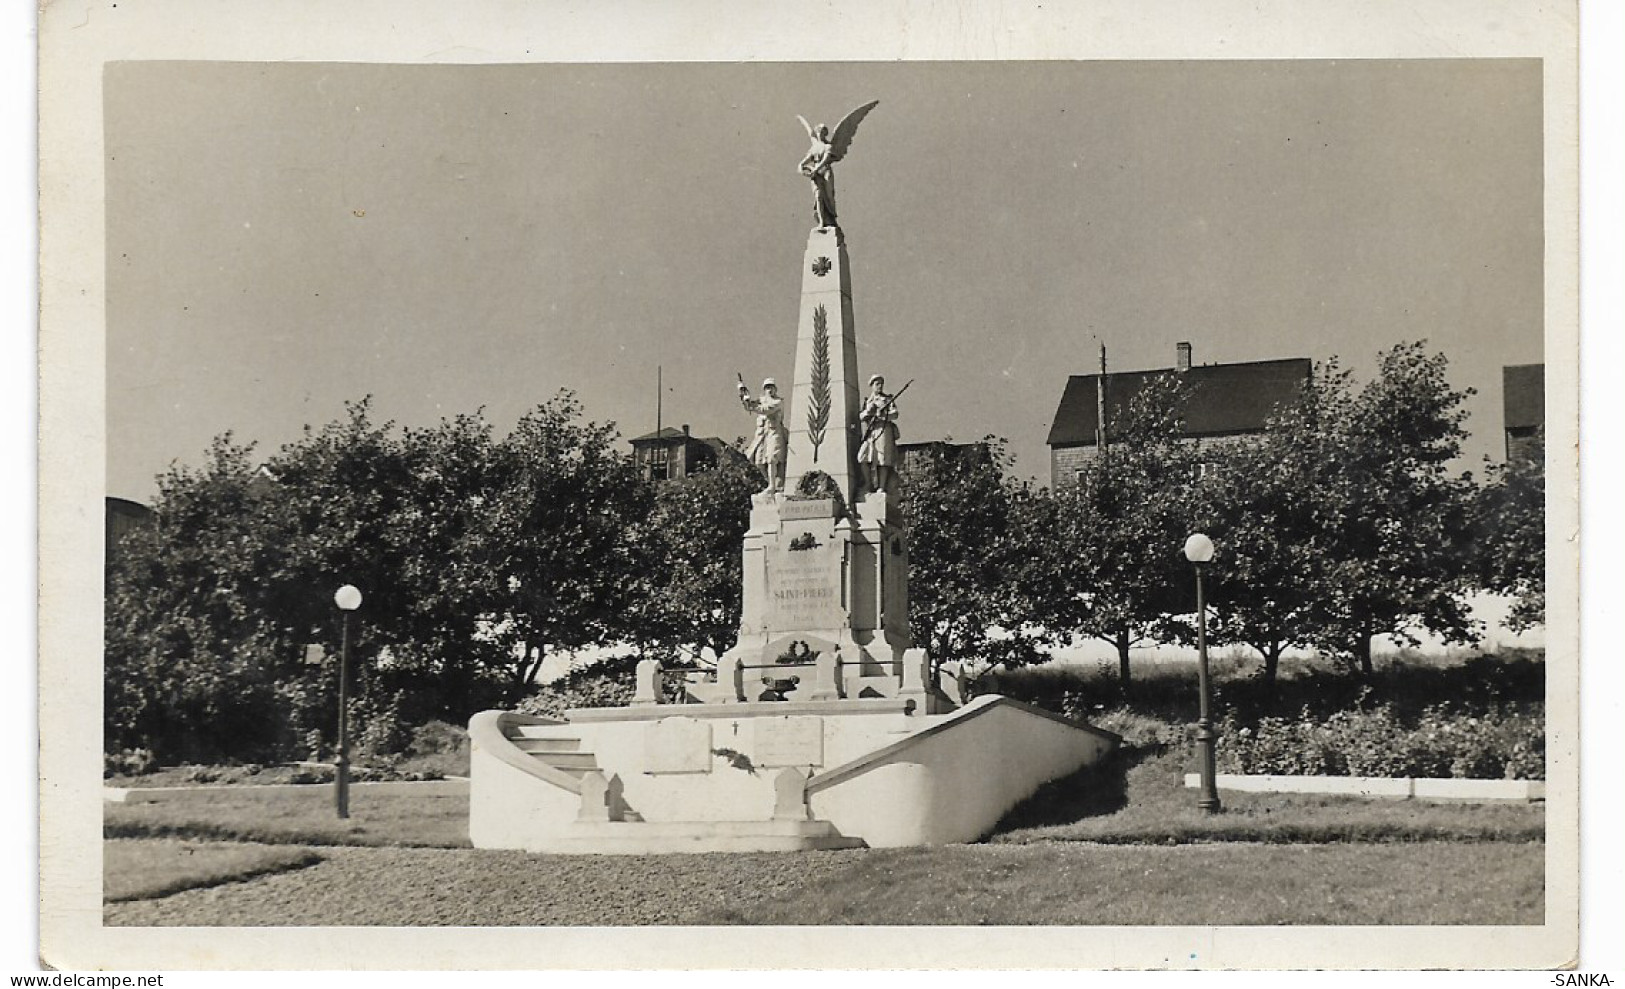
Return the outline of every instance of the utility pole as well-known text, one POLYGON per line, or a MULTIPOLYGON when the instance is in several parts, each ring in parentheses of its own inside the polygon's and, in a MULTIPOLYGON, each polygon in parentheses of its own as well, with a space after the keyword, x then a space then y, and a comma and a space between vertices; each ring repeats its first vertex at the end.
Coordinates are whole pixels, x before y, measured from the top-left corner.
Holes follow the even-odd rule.
POLYGON ((1097 417, 1096 441, 1097 456, 1105 453, 1107 428, 1106 417, 1106 392, 1107 358, 1105 343, 1101 340, 1100 347, 1100 369, 1097 381, 1097 417))

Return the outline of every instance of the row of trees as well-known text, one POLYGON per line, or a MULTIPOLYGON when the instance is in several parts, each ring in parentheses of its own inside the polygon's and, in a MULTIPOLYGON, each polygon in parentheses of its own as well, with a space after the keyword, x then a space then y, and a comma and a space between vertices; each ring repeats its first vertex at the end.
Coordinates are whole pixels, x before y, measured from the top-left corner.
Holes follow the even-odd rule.
POLYGON ((1372 641, 1383 634, 1414 643, 1421 629, 1462 644, 1479 638, 1465 599, 1479 589, 1515 596, 1514 627, 1538 624, 1544 615, 1544 487, 1540 454, 1488 468, 1485 484, 1451 469, 1462 453, 1465 392, 1449 387, 1446 359, 1418 343, 1399 346, 1382 355, 1376 377, 1362 388, 1334 361, 1319 365, 1295 405, 1277 410, 1260 435, 1196 444, 1184 437, 1182 411, 1193 394, 1179 375, 1159 379, 1140 393, 1111 443, 1081 469, 1075 483, 1050 492, 1006 477, 997 442, 991 460, 969 468, 960 460, 925 458, 911 465, 905 485, 917 534, 913 543, 915 627, 937 656, 1008 665, 1044 656, 1047 648, 1076 637, 1100 638, 1117 648, 1122 679, 1130 679, 1130 649, 1141 642, 1193 642, 1194 581, 1181 551, 1187 534, 1203 530, 1219 548, 1208 573, 1211 638, 1256 649, 1266 679, 1274 680, 1282 653, 1295 646, 1345 658, 1363 674, 1372 672, 1372 641))
MULTIPOLYGON (((479 412, 420 429, 375 423, 367 401, 257 465, 253 449, 219 438, 200 467, 176 467, 160 479, 153 525, 133 532, 110 557, 106 619, 106 740, 109 748, 152 747, 164 759, 287 757, 336 723, 335 663, 307 661, 310 643, 336 653, 339 627, 331 591, 352 582, 365 594, 365 631, 356 651, 362 721, 380 725, 464 720, 477 709, 516 702, 551 651, 616 644, 672 659, 732 645, 740 610, 739 547, 759 473, 730 462, 679 481, 651 484, 637 477, 610 427, 585 421, 574 397, 561 393, 499 437, 479 412)), ((1077 484, 1054 492, 1012 480, 997 442, 989 459, 925 455, 906 468, 913 634, 937 658, 1009 666, 1042 660, 1047 646, 1081 635, 1115 643, 1127 679, 1129 647, 1144 640, 1188 638, 1191 576, 1178 551, 1189 531, 1204 529, 1221 548, 1211 572, 1218 639, 1257 647, 1270 677, 1284 648, 1304 645, 1342 654, 1369 670, 1371 636, 1425 627, 1456 640, 1472 636, 1461 597, 1474 586, 1520 594, 1520 620, 1540 620, 1542 485, 1538 463, 1497 468, 1485 486, 1448 470, 1460 451, 1463 394, 1447 387, 1444 358, 1407 345, 1385 355, 1377 379, 1359 390, 1335 364, 1320 367, 1298 406, 1280 411, 1263 435, 1215 448, 1183 440, 1180 409, 1191 397, 1176 377, 1145 393, 1109 448, 1087 465, 1077 484)))
POLYGON ((530 687, 548 652, 619 643, 642 650, 725 645, 739 611, 738 551, 749 492, 761 482, 747 469, 728 468, 662 487, 642 481, 619 448, 612 427, 584 421, 578 401, 566 392, 529 413, 502 439, 478 412, 417 430, 374 421, 369 401, 350 405, 344 419, 313 430, 257 466, 251 447, 217 438, 201 467, 176 467, 160 478, 153 523, 128 535, 110 556, 106 613, 105 704, 108 747, 158 749, 162 758, 271 757, 306 750, 311 732, 327 734, 336 720, 336 655, 340 630, 331 595, 344 582, 364 592, 363 633, 356 649, 361 718, 383 724, 412 724, 438 718, 460 723, 482 708, 514 701, 530 687))

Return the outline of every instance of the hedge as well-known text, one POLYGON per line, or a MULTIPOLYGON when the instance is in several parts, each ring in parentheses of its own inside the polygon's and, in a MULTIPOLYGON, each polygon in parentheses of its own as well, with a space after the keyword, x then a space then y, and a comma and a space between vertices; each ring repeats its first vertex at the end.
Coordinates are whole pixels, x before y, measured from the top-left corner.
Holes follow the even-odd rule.
POLYGON ((1306 709, 1296 718, 1264 717, 1249 725, 1239 722, 1231 711, 1221 723, 1217 760, 1221 772, 1252 774, 1544 780, 1545 738, 1543 714, 1517 710, 1495 710, 1470 714, 1441 705, 1426 708, 1415 719, 1404 719, 1388 704, 1367 710, 1344 710, 1319 718, 1306 709))

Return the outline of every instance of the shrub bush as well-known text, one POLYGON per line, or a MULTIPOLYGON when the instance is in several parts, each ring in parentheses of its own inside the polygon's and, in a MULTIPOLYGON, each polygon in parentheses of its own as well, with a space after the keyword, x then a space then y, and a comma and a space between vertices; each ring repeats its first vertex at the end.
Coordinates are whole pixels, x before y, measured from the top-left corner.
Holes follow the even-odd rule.
POLYGON ((415 729, 405 754, 394 766, 397 771, 407 775, 416 772, 428 778, 444 778, 450 776, 468 776, 470 769, 470 742, 465 728, 440 721, 432 721, 415 729))
POLYGON ((221 769, 210 766, 195 766, 186 770, 183 779, 190 784, 208 784, 218 782, 226 775, 221 769))
MULTIPOLYGON (((1539 650, 1508 650, 1503 654, 1456 659, 1399 656, 1382 664, 1371 677, 1353 676, 1329 661, 1310 659, 1283 661, 1280 677, 1273 683, 1245 664, 1216 653, 1212 665, 1215 710, 1233 709, 1244 724, 1267 716, 1295 720, 1305 708, 1321 719, 1347 709, 1370 709, 1385 704, 1407 722, 1420 717, 1427 709, 1448 704, 1454 710, 1473 713, 1536 708, 1544 702, 1544 656, 1539 650)), ((1195 663, 1137 664, 1130 684, 1120 682, 1114 666, 1048 664, 987 672, 974 683, 975 694, 997 693, 1074 717, 1123 707, 1169 721, 1193 720, 1198 701, 1195 663)))
POLYGON ((1263 717, 1248 725, 1229 712, 1221 725, 1217 756, 1220 771, 1249 774, 1501 779, 1544 779, 1544 719, 1541 715, 1516 711, 1493 711, 1468 714, 1445 705, 1429 707, 1413 720, 1402 718, 1390 705, 1382 705, 1370 710, 1344 710, 1321 719, 1305 707, 1296 718, 1263 717))
POLYGON ((350 778, 354 782, 418 782, 440 780, 444 778, 444 774, 434 770, 412 771, 403 770, 392 766, 351 766, 350 778))
POLYGON ((523 713, 559 719, 563 719, 565 710, 576 708, 625 706, 630 703, 634 694, 634 675, 631 671, 591 668, 580 672, 573 672, 549 684, 540 685, 533 693, 521 701, 517 710, 523 713))
POLYGON ((1180 746, 1190 741, 1194 731, 1194 725, 1169 721, 1139 713, 1127 707, 1119 707, 1108 710, 1099 705, 1090 705, 1085 697, 1079 694, 1067 694, 1063 700, 1060 713, 1066 716, 1118 734, 1128 747, 1158 750, 1180 746))
POLYGON ((446 753, 457 753, 468 747, 468 735, 465 728, 436 720, 420 726, 413 730, 406 752, 410 756, 423 756, 446 753))
POLYGON ((160 768, 153 752, 144 748, 123 749, 115 753, 106 753, 104 757, 104 778, 119 776, 139 776, 154 773, 160 768))
POLYGON ((352 707, 352 715, 360 725, 357 734, 357 748, 359 753, 368 757, 384 757, 397 755, 405 751, 412 739, 411 729, 401 716, 402 694, 398 690, 381 703, 365 700, 352 707))
POLYGON ((336 770, 329 766, 299 766, 290 775, 288 782, 298 784, 320 784, 332 782, 336 776, 336 770))

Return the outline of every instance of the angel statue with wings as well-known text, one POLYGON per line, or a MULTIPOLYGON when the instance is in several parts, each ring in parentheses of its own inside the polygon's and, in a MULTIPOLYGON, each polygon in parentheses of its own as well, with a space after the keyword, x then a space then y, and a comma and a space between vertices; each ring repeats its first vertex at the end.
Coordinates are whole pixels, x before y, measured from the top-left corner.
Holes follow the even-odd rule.
POLYGON ((836 221, 833 164, 841 160, 847 152, 859 123, 879 102, 873 101, 850 111, 832 132, 822 123, 815 128, 798 114, 798 119, 806 130, 811 143, 810 149, 798 166, 799 171, 813 183, 815 197, 815 221, 820 228, 836 227, 836 221))

